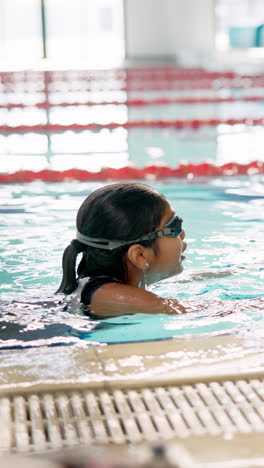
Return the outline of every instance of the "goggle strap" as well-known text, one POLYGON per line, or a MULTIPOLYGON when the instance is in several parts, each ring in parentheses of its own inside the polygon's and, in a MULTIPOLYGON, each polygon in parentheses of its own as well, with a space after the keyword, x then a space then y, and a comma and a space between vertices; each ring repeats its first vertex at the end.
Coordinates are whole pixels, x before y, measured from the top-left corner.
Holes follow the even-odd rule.
POLYGON ((99 238, 89 237, 82 234, 77 230, 76 231, 76 239, 86 245, 97 248, 107 250, 112 250, 118 247, 125 245, 126 245, 130 242, 124 241, 118 241, 110 240, 99 238))
POLYGON ((125 241, 111 240, 99 238, 89 237, 82 234, 77 229, 75 238, 79 241, 88 246, 106 250, 111 250, 127 245, 137 243, 137 242, 148 241, 165 236, 171 236, 173 233, 175 237, 181 234, 182 229, 180 225, 177 231, 173 230, 173 228, 165 227, 163 230, 155 231, 139 239, 135 239, 130 241, 125 241))

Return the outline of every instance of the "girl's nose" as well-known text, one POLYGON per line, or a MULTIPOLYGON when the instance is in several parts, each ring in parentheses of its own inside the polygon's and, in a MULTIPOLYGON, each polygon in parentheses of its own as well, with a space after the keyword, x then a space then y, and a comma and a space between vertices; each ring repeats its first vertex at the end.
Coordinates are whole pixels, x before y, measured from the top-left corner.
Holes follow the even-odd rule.
POLYGON ((184 243, 185 235, 185 231, 183 230, 180 235, 180 237, 182 241, 182 252, 184 252, 187 248, 188 245, 185 241, 184 243))
POLYGON ((185 232, 183 229, 180 235, 182 241, 183 240, 185 239, 185 232))

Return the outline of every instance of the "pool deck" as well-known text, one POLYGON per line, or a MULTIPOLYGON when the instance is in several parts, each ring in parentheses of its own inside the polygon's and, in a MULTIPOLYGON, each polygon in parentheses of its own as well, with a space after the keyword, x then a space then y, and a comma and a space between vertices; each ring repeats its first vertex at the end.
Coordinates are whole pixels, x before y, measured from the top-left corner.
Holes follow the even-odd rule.
MULTIPOLYGON (((264 467, 264 352, 260 351, 260 341, 250 342, 232 335, 104 346, 95 344, 84 348, 73 346, 44 347, 2 351, 0 362, 0 453, 46 453, 80 445, 88 448, 101 443, 107 450, 118 445, 126 460, 129 451, 149 450, 150 443, 161 442, 166 448, 167 457, 162 466, 175 466, 169 463, 169 456, 179 467, 216 468, 243 468, 264 467), (181 461, 177 456, 181 453, 181 461)), ((134 466, 143 466, 140 461, 134 466)))
POLYGON ((39 391, 52 388, 56 389, 88 387, 92 389, 98 389, 137 388, 143 386, 156 386, 190 384, 198 382, 233 380, 264 377, 264 351, 260 352, 260 346, 246 346, 243 340, 232 335, 225 336, 185 339, 179 339, 149 342, 114 345, 100 345, 94 344, 85 348, 79 348, 75 346, 67 346, 47 347, 2 351, 0 365, 0 394, 33 391, 39 391))

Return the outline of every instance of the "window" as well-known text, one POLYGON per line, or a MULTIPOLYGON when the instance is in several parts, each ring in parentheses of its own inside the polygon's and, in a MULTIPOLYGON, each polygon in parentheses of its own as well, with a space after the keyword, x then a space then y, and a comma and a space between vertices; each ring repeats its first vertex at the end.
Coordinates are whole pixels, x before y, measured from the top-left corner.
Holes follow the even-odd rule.
MULTIPOLYGON (((72 67, 76 64, 80 66, 80 62, 84 63, 86 68, 97 67, 109 67, 118 65, 124 58, 123 0, 44 0, 46 25, 46 45, 47 57, 51 62, 51 67, 55 61, 56 65, 64 65, 72 67)), ((33 63, 43 57, 41 10, 41 0, 0 0, 0 51, 1 57, 15 64, 22 61, 33 63)))
POLYGON ((32 61, 41 59, 42 50, 40 2, 35 0, 0 0, 0 54, 1 58, 10 62, 32 61))

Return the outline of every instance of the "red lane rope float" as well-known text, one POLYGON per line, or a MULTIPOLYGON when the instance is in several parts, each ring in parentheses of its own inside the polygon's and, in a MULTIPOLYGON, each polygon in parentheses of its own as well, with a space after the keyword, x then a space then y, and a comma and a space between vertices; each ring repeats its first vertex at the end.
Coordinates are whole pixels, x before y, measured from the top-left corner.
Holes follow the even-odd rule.
POLYGON ((88 80, 127 79, 151 80, 160 79, 170 80, 187 78, 192 79, 202 79, 206 78, 210 79, 244 77, 258 77, 263 76, 263 74, 253 75, 243 75, 232 72, 210 72, 203 70, 195 69, 185 70, 169 69, 167 70, 162 68, 160 69, 141 69, 137 70, 131 69, 103 71, 80 73, 68 71, 60 72, 45 72, 41 73, 37 72, 21 73, 12 72, 8 73, 4 72, 0 73, 0 80, 4 83, 17 82, 29 82, 35 79, 44 79, 49 82, 61 80, 65 81, 73 79, 78 80, 88 80))
POLYGON ((23 125, 16 126, 0 125, 0 132, 8 134, 20 133, 24 134, 32 132, 35 133, 43 133, 50 134, 61 133, 67 131, 80 132, 86 130, 90 130, 94 131, 107 128, 111 130, 118 128, 124 128, 128 129, 133 128, 168 128, 180 130, 184 128, 197 129, 203 126, 208 126, 213 127, 221 124, 230 125, 244 124, 245 125, 264 125, 264 118, 247 118, 235 119, 229 118, 231 119, 205 119, 183 120, 172 120, 140 121, 130 121, 123 123, 119 123, 113 122, 105 124, 94 123, 86 124, 73 124, 69 125, 51 124, 23 125))
POLYGON ((194 177, 215 177, 224 176, 247 175, 264 174, 264 162, 255 161, 244 165, 233 162, 218 166, 209 163, 193 164, 189 163, 185 164, 181 164, 175 169, 164 166, 150 166, 140 169, 129 167, 124 167, 119 169, 109 168, 102 168, 99 172, 95 173, 84 170, 76 169, 71 169, 63 171, 44 170, 37 172, 28 170, 24 170, 9 174, 0 174, 0 184, 23 183, 27 183, 39 180, 46 182, 79 181, 87 182, 96 181, 129 180, 139 179, 150 180, 173 178, 184 178, 191 179, 194 177))
POLYGON ((181 79, 203 79, 205 78, 213 80, 223 78, 231 79, 234 78, 257 78, 264 77, 263 73, 255 75, 238 74, 230 71, 219 72, 215 71, 207 71, 201 68, 189 68, 167 67, 144 67, 140 68, 125 68, 105 70, 101 70, 77 71, 73 70, 55 71, 46 71, 42 72, 38 71, 6 72, 0 72, 0 79, 2 83, 21 82, 28 82, 33 80, 31 79, 45 79, 46 82, 53 82, 57 80, 61 80, 65 81, 74 79, 87 81, 92 80, 121 79, 153 80, 160 79, 170 80, 181 79))
POLYGON ((9 103, 0 105, 0 108, 10 109, 17 108, 21 108, 34 107, 42 109, 49 109, 55 107, 85 106, 112 105, 138 106, 159 105, 182 104, 196 104, 203 103, 201 104, 216 103, 230 103, 239 101, 248 102, 253 102, 264 101, 264 95, 262 96, 219 97, 183 97, 171 99, 169 98, 157 98, 149 100, 141 99, 140 98, 121 101, 103 101, 69 102, 51 103, 47 101, 33 104, 17 103, 9 103))
MULTIPOLYGON (((132 67, 134 68, 123 67, 98 70, 46 70, 42 71, 38 70, 33 70, 11 71, 0 72, 0 79, 18 79, 27 80, 33 77, 41 78, 44 77, 51 80, 55 79, 68 77, 78 79, 86 79, 90 77, 94 78, 101 77, 105 78, 108 77, 130 75, 130 76, 137 75, 141 75, 147 73, 158 73, 156 74, 165 73, 177 73, 187 75, 212 73, 213 72, 208 72, 204 69, 200 67, 192 68, 181 67, 172 65, 173 66, 132 67)), ((235 76, 235 72, 216 72, 222 75, 235 76)))
MULTIPOLYGON (((88 91, 92 92, 109 91, 162 91, 186 90, 203 89, 215 90, 222 89, 237 89, 260 88, 264 87, 264 77, 259 78, 228 79, 210 80, 206 79, 202 80, 190 80, 188 79, 176 81, 151 81, 143 83, 143 84, 136 80, 128 83, 126 80, 121 80, 113 85, 113 81, 98 83, 97 79, 89 86, 81 86, 78 82, 78 87, 74 82, 69 82, 70 86, 67 90, 63 89, 61 85, 65 82, 52 83, 52 86, 48 86, 35 89, 19 89, 19 92, 28 93, 43 93, 47 92, 52 93, 78 92, 76 91, 84 92, 88 91)), ((16 92, 15 86, 11 86, 7 85, 4 92, 11 93, 16 92)))

